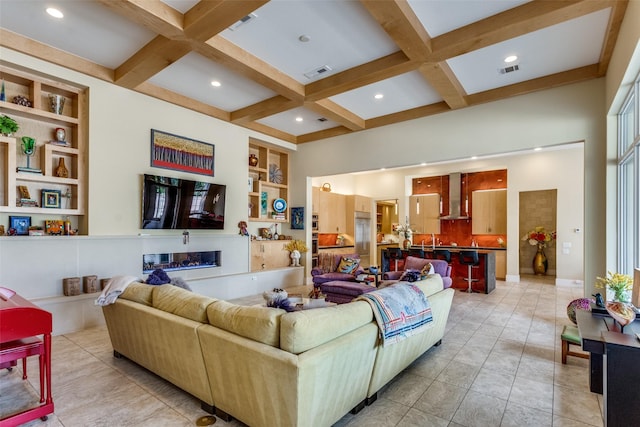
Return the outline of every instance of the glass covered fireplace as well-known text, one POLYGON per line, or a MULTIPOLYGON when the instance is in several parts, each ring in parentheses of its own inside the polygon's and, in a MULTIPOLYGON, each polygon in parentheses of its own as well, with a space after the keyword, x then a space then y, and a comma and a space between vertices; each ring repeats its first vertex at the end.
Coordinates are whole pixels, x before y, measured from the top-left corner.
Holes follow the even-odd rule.
POLYGON ((160 268, 166 271, 171 271, 195 269, 217 267, 221 267, 221 251, 204 251, 200 252, 167 253, 153 254, 143 254, 143 273, 151 273, 156 269, 160 268))

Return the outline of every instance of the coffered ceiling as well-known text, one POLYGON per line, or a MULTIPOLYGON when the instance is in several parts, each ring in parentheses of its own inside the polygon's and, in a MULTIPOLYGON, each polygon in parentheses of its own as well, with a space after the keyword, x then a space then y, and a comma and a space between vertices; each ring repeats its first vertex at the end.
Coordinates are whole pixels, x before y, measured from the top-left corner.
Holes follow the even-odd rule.
POLYGON ((303 143, 435 114, 598 77, 605 75, 628 1, 572 0, 407 0, 0 0, 0 45, 199 112, 294 143, 303 143), (45 12, 49 6, 62 11, 64 18, 54 18, 45 12), (503 62, 510 55, 518 56, 514 63, 503 62))

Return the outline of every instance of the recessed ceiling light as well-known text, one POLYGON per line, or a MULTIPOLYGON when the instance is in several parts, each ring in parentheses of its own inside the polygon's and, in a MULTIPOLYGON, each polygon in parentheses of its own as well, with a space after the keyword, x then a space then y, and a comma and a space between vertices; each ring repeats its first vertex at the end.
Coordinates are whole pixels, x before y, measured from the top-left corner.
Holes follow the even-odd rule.
POLYGON ((421 166, 425 166, 428 164, 425 162, 423 162, 419 165, 421 166))
POLYGON ((514 55, 509 55, 511 56, 507 56, 504 60, 505 63, 510 63, 516 61, 518 58, 518 56, 514 55))
POLYGON ((475 156, 472 156, 471 159, 473 160, 475 160, 479 157, 475 156))
POLYGON ((540 151, 543 149, 541 147, 538 147, 534 148, 534 151, 540 151))
POLYGON ((303 34, 299 36, 298 39, 301 42, 309 42, 311 40, 309 36, 304 34, 303 34))
POLYGON ((59 10, 55 8, 50 7, 46 9, 46 12, 51 16, 59 19, 64 17, 63 13, 59 10))
POLYGON ((376 99, 381 99, 385 96, 383 94, 379 93, 377 94, 375 94, 374 97, 376 99))
POLYGON ((215 80, 211 82, 211 85, 214 87, 220 87, 221 85, 222 84, 218 81, 215 81, 215 80))
POLYGON ((303 118, 301 117, 297 117, 294 119, 298 122, 302 122, 303 120, 303 118))

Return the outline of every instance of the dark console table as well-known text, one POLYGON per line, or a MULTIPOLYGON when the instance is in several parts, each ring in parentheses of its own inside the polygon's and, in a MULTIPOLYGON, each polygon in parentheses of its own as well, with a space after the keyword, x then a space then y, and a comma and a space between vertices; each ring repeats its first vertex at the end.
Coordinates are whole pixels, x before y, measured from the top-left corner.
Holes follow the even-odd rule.
POLYGON ((583 310, 576 310, 576 316, 579 330, 582 340, 582 348, 590 353, 590 388, 592 392, 603 394, 605 410, 605 426, 612 427, 633 425, 636 420, 640 419, 640 343, 634 333, 640 333, 640 319, 624 327, 624 333, 619 332, 619 328, 614 323, 612 318, 606 315, 598 314, 583 310))

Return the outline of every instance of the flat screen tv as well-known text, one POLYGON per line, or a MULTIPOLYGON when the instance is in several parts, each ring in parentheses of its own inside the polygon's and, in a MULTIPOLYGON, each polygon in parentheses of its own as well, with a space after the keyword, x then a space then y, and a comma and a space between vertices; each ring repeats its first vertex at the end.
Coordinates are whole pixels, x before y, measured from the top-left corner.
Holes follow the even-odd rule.
POLYGON ((143 180, 142 229, 214 229, 219 230, 224 229, 225 203, 226 186, 212 183, 145 174, 143 180))

